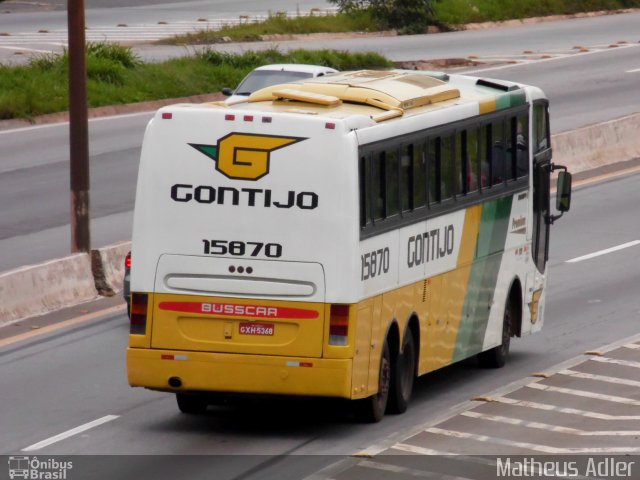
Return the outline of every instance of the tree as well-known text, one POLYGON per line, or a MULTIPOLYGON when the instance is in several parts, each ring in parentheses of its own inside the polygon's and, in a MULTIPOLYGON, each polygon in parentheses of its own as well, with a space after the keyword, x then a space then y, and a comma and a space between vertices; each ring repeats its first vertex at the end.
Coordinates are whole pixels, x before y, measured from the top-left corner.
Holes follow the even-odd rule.
POLYGON ((403 33, 423 33, 429 24, 434 24, 434 6, 435 0, 329 0, 330 3, 336 4, 341 12, 347 13, 364 10, 369 11, 382 28, 393 28, 398 30, 403 33))

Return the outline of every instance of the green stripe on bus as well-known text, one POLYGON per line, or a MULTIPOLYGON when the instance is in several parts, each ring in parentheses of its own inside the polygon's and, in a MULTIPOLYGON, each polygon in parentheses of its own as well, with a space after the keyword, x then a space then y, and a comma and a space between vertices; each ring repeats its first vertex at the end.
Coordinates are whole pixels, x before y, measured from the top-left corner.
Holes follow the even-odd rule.
POLYGON ((453 356, 453 361, 459 361, 481 351, 489 318, 491 302, 494 296, 499 271, 508 230, 512 201, 512 196, 491 202, 485 205, 483 209, 475 259, 470 275, 462 313, 462 317, 456 341, 456 346, 453 356))
POLYGON ((496 109, 502 109, 526 104, 526 97, 525 93, 523 89, 519 89, 511 92, 506 93, 499 95, 496 99, 496 109))

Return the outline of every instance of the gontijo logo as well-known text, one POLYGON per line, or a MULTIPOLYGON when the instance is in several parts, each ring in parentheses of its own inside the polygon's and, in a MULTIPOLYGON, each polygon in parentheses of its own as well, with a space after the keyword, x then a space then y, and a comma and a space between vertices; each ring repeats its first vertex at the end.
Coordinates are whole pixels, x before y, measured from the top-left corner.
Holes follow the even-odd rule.
POLYGON ((215 161, 217 170, 229 178, 233 179, 258 180, 269 173, 271 152, 307 139, 299 137, 277 136, 242 133, 232 133, 219 139, 216 145, 206 145, 189 143, 189 145, 215 161))

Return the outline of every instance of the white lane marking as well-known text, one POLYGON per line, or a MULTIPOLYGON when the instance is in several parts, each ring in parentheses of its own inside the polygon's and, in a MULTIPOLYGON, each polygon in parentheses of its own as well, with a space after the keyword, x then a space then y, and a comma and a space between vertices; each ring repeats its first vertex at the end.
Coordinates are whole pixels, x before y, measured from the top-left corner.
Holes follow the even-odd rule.
POLYGON ((625 348, 637 350, 640 350, 640 344, 630 343, 632 344, 626 344, 622 346, 625 348))
POLYGON ((614 252, 635 246, 640 244, 640 240, 635 240, 630 242, 629 242, 616 246, 606 249, 594 252, 593 253, 574 258, 566 261, 566 263, 574 263, 586 260, 614 252))
POLYGON ((628 405, 635 406, 640 406, 640 401, 633 399, 624 397, 614 396, 567 388, 544 385, 537 383, 530 383, 532 384, 525 385, 525 387, 544 391, 560 393, 582 397, 606 401, 628 405))
POLYGON ((449 452, 436 450, 432 449, 409 444, 399 443, 394 445, 389 448, 396 450, 423 455, 451 456, 460 454, 449 452))
POLYGON ((640 387, 640 381, 638 381, 608 376, 581 372, 570 370, 569 369, 558 372, 559 375, 570 376, 576 378, 586 379, 610 383, 627 386, 640 387))
MULTIPOLYGON (((69 125, 69 120, 59 122, 37 125, 4 130, 0 130, 0 135, 7 134, 13 134, 25 131, 30 131, 48 128, 59 127, 69 125)), ((110 120, 116 118, 125 118, 141 116, 149 116, 154 114, 157 109, 155 108, 148 111, 125 114, 119 114, 101 117, 96 117, 88 119, 89 123, 110 120)))
POLYGON ((508 417, 497 415, 485 414, 474 411, 466 411, 461 413, 462 416, 511 425, 560 433, 581 436, 636 436, 640 435, 640 431, 623 430, 607 431, 590 431, 554 425, 538 422, 534 422, 508 417))
POLYGON ((20 450, 26 452, 38 450, 50 445, 71 437, 95 427, 116 419, 119 418, 119 415, 108 415, 101 418, 66 431, 20 450))
POLYGON ((640 452, 640 447, 568 447, 564 448, 511 440, 465 432, 442 429, 436 427, 432 427, 425 430, 425 432, 457 438, 504 446, 509 446, 519 448, 528 449, 540 452, 552 454, 567 454, 590 453, 636 453, 640 452))
POLYGON ((636 368, 640 368, 640 362, 608 358, 609 357, 592 357, 588 360, 603 363, 612 364, 629 367, 636 368))
POLYGON ((531 408, 545 411, 549 411, 567 414, 583 416, 589 418, 609 421, 622 420, 640 420, 640 415, 612 415, 572 408, 558 406, 544 403, 520 400, 513 399, 506 397, 491 397, 492 402, 502 403, 511 406, 531 408))
POLYGON ((640 72, 640 68, 636 69, 634 69, 626 71, 625 73, 636 73, 640 72))

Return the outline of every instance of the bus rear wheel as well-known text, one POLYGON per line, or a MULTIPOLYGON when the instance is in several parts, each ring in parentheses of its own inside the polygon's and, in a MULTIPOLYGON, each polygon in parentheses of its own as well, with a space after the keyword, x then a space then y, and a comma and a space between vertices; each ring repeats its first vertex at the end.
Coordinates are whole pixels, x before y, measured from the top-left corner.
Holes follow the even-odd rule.
POLYGON ((372 423, 378 422, 383 418, 388 402, 391 377, 391 357, 388 342, 385 340, 383 347, 380 364, 378 392, 372 396, 357 401, 356 406, 358 418, 363 422, 372 423))
POLYGON ((188 414, 196 415, 205 413, 207 409, 208 405, 207 401, 202 397, 198 395, 189 394, 181 393, 176 393, 176 398, 179 410, 183 413, 188 414))
POLYGON ((513 301, 510 295, 507 301, 504 313, 502 331, 502 340, 501 344, 491 349, 477 355, 479 365, 483 368, 500 368, 504 366, 509 353, 514 310, 513 301))
POLYGON ((400 414, 405 412, 408 406, 412 393, 415 378, 416 356, 415 342, 411 330, 408 328, 405 334, 402 352, 396 359, 394 367, 392 371, 389 398, 389 404, 388 409, 390 413, 395 413, 400 414))

